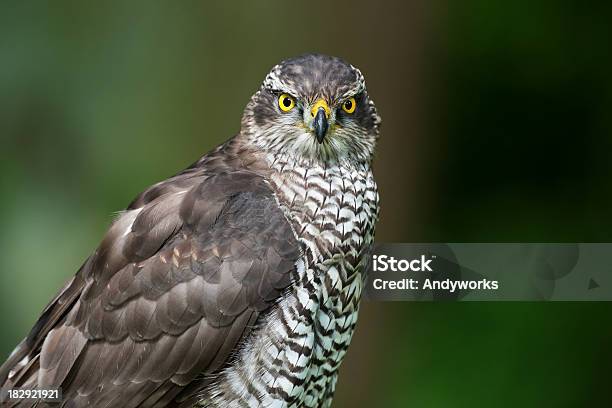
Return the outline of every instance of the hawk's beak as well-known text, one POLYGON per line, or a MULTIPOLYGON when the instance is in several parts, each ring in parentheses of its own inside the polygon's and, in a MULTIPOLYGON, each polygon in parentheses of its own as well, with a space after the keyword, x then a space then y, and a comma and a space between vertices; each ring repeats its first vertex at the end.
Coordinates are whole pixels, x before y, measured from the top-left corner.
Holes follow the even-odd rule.
POLYGON ((318 143, 322 143, 329 127, 328 119, 330 114, 330 109, 326 101, 320 99, 312 106, 311 113, 314 118, 313 123, 313 128, 315 132, 318 143))

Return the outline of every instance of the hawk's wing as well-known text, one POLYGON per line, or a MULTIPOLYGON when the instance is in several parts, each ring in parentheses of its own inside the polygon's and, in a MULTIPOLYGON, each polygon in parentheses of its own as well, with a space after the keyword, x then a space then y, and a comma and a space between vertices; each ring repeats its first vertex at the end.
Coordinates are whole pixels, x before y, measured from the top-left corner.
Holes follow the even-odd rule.
POLYGON ((196 391, 217 370, 222 367, 240 340, 249 333, 260 313, 270 306, 290 283, 300 251, 299 245, 271 190, 262 178, 249 172, 232 172, 209 176, 189 174, 173 183, 176 188, 165 188, 139 208, 127 211, 113 224, 99 248, 47 308, 31 332, 0 370, 0 383, 5 388, 28 387, 62 387, 65 406, 119 406, 123 407, 176 405, 190 396, 185 389, 196 391))

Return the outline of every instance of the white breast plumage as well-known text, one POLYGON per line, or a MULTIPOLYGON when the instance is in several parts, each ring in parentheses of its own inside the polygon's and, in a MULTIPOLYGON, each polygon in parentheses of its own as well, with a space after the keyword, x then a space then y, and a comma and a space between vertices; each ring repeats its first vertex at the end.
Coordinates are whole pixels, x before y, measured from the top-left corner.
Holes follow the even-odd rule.
POLYGON ((317 407, 330 405, 336 381, 338 368, 348 348, 357 319, 360 295, 363 289, 365 254, 373 240, 374 225, 378 216, 378 194, 371 170, 365 166, 361 168, 309 166, 278 156, 269 159, 273 172, 269 181, 277 193, 278 200, 304 249, 304 257, 297 262, 296 282, 277 305, 263 320, 256 336, 244 346, 238 357, 240 363, 234 365, 223 373, 229 381, 218 381, 225 386, 214 391, 219 403, 231 400, 230 395, 247 402, 249 406, 284 407, 317 407))

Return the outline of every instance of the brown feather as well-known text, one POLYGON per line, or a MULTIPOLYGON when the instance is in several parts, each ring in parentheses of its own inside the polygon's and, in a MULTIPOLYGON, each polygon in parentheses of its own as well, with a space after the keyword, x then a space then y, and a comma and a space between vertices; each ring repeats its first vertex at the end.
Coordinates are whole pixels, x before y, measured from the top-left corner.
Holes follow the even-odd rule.
POLYGON ((113 224, 95 253, 50 304, 28 336, 0 369, 0 382, 3 388, 30 385, 63 388, 64 406, 76 407, 87 406, 157 407, 175 405, 189 400, 225 365, 235 349, 250 331, 261 312, 272 304, 282 289, 288 286, 301 250, 291 229, 262 176, 249 171, 232 169, 237 161, 227 155, 238 147, 232 141, 183 173, 157 184, 141 194, 113 224), (25 357, 30 360, 24 367, 17 364, 25 357))

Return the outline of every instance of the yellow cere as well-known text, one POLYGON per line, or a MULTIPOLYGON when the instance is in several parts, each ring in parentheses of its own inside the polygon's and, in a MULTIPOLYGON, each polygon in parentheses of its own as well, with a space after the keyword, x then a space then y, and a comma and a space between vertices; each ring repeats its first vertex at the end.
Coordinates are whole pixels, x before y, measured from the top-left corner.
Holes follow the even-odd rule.
POLYGON ((345 112, 350 114, 354 112, 356 108, 356 101, 354 97, 352 97, 348 99, 342 104, 342 108, 345 112))
POLYGON ((287 94, 281 94, 279 97, 278 101, 280 109, 285 112, 289 111, 295 107, 295 102, 294 98, 287 94))
POLYGON ((314 117, 317 113, 320 108, 323 108, 325 112, 326 117, 329 118, 331 111, 327 102, 323 99, 318 99, 312 107, 311 111, 311 115, 314 117))

